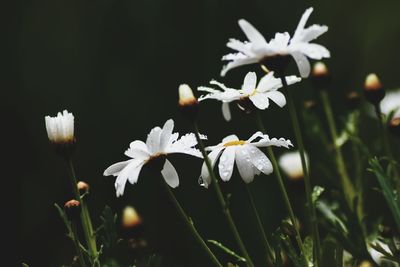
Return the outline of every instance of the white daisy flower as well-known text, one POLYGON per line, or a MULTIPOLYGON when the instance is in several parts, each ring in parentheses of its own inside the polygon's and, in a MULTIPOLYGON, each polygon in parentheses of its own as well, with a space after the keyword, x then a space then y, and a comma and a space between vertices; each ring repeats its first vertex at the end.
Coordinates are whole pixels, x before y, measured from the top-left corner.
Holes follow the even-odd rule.
POLYGON ((197 141, 193 133, 189 133, 178 139, 180 133, 173 133, 174 121, 171 119, 164 124, 163 128, 156 127, 151 130, 147 137, 146 143, 138 140, 132 142, 124 154, 132 159, 114 164, 109 167, 104 171, 104 175, 107 176, 112 175, 117 177, 115 184, 117 197, 123 195, 126 183, 128 181, 132 184, 136 184, 140 172, 143 166, 148 163, 157 160, 161 160, 164 164, 161 173, 168 185, 173 188, 177 187, 179 184, 179 178, 177 173, 170 161, 166 158, 169 154, 180 153, 191 155, 197 157, 202 158, 201 152, 195 148, 197 141))
POLYGON ((395 118, 400 117, 400 90, 396 90, 392 91, 387 91, 385 96, 380 103, 381 110, 383 114, 388 115, 393 112, 393 117, 395 118))
POLYGON ((66 144, 74 142, 74 117, 72 113, 70 113, 66 110, 64 110, 63 113, 59 112, 56 117, 52 117, 48 116, 45 117, 45 123, 48 137, 51 143, 58 144, 66 144))
MULTIPOLYGON (((296 180, 303 179, 304 175, 300 154, 298 151, 292 151, 294 152, 289 152, 285 153, 280 157, 278 162, 280 167, 283 171, 288 177, 288 178, 292 180, 296 180)), ((306 160, 307 166, 308 164, 308 158, 307 154, 305 154, 306 160)))
POLYGON ((291 39, 288 32, 280 33, 276 33, 274 38, 267 42, 258 30, 253 27, 250 23, 243 19, 239 20, 239 25, 249 41, 244 42, 234 39, 230 39, 227 46, 239 53, 225 55, 222 59, 230 62, 222 69, 221 76, 224 76, 229 70, 241 66, 256 63, 265 63, 266 60, 278 56, 292 56, 297 64, 299 71, 302 77, 308 77, 310 72, 310 65, 308 58, 319 60, 323 58, 330 58, 330 52, 324 46, 310 42, 329 30, 327 26, 315 25, 305 28, 306 23, 314 8, 309 8, 304 13, 291 39))
MULTIPOLYGON (((271 163, 267 156, 259 149, 260 147, 275 146, 282 146, 288 148, 292 145, 291 141, 282 138, 278 139, 274 138, 270 139, 267 134, 266 136, 260 132, 256 132, 247 140, 239 140, 236 135, 231 135, 224 138, 221 143, 215 146, 211 146, 206 148, 207 151, 211 151, 208 156, 213 167, 220 157, 220 160, 218 166, 220 176, 223 181, 229 181, 232 175, 235 161, 243 182, 249 183, 253 181, 255 175, 259 175, 261 172, 268 175, 274 170, 271 163)), ((203 186, 207 187, 211 182, 211 178, 205 163, 203 163, 201 174, 201 181, 203 186)))
MULTIPOLYGON (((248 98, 256 108, 263 110, 269 107, 269 99, 276 103, 280 107, 286 106, 286 101, 285 96, 277 90, 282 87, 282 83, 281 79, 275 78, 273 71, 261 78, 261 79, 257 85, 257 77, 255 72, 250 72, 245 76, 242 88, 238 90, 232 88, 228 88, 224 85, 215 81, 211 81, 210 84, 219 86, 222 91, 206 87, 199 87, 198 90, 208 92, 209 94, 201 96, 198 101, 201 101, 207 99, 215 99, 223 102, 222 107, 222 112, 224 117, 228 122, 231 118, 229 104, 231 102, 248 98)), ((301 78, 294 76, 287 76, 286 79, 288 85, 301 81, 301 78)))

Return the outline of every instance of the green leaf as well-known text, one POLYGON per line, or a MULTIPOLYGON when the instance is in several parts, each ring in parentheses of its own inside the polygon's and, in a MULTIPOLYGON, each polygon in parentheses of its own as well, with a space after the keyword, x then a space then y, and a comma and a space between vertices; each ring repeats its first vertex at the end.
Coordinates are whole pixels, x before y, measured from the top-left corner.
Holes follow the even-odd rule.
POLYGON ((105 206, 101 216, 100 215, 101 222, 102 222, 100 227, 95 231, 99 233, 99 240, 100 238, 102 244, 102 248, 108 253, 113 251, 113 250, 117 245, 118 238, 117 231, 116 220, 117 222, 117 215, 113 212, 109 206, 105 206))
POLYGON ((58 212, 68 231, 68 236, 71 238, 73 238, 73 236, 71 224, 67 216, 62 208, 56 203, 54 205, 58 212))
POLYGON ((313 203, 317 203, 316 202, 320 196, 325 190, 323 187, 318 186, 314 186, 312 194, 312 199, 313 203))
POLYGON ((221 243, 215 240, 207 240, 209 243, 214 245, 222 250, 226 253, 233 257, 238 261, 242 262, 246 262, 246 259, 240 256, 236 253, 230 249, 225 246, 221 243))
POLYGON ((322 262, 321 266, 328 267, 342 267, 343 263, 343 249, 342 247, 337 241, 330 237, 328 237, 323 241, 322 248, 322 262))
POLYGON ((369 162, 372 171, 375 175, 381 188, 384 197, 391 211, 399 231, 400 231, 400 204, 399 200, 398 193, 394 188, 394 187, 391 183, 391 179, 387 175, 380 163, 376 157, 370 160, 369 162))

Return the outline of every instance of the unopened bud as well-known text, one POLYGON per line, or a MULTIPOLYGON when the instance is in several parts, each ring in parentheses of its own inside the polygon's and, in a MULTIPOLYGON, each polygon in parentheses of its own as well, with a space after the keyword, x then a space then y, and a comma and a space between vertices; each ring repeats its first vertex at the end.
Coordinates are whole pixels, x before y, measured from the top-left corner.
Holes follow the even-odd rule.
POLYGON ((315 88, 320 90, 328 88, 331 82, 331 78, 327 67, 324 62, 316 62, 313 66, 310 78, 310 80, 313 84, 315 88))
POLYGON ((317 105, 315 101, 311 100, 306 100, 308 101, 304 101, 303 105, 306 110, 313 110, 315 109, 317 105))
POLYGON ((80 202, 74 199, 67 201, 64 205, 64 209, 66 214, 70 220, 77 220, 80 214, 81 208, 80 202))
POLYGON ((80 181, 77 183, 77 187, 81 195, 85 193, 88 193, 89 191, 89 186, 86 182, 80 181))
POLYGON ((369 261, 365 261, 367 260, 363 261, 357 266, 360 267, 374 267, 375 265, 369 261))
POLYGON ((393 118, 389 123, 388 127, 390 132, 399 137, 400 137, 400 117, 396 117, 398 118, 393 118))
POLYGON ((360 94, 354 91, 352 91, 346 95, 346 102, 349 108, 349 109, 354 110, 358 108, 360 104, 361 100, 361 98, 360 94))
POLYGON ((142 222, 141 218, 138 214, 136 210, 131 206, 128 206, 124 208, 122 216, 122 226, 125 228, 130 228, 135 227, 141 224, 142 222))
POLYGON ((379 104, 384 97, 385 96, 385 92, 381 83, 378 77, 375 73, 370 73, 372 74, 367 75, 364 85, 364 94, 366 99, 371 103, 376 106, 379 105, 379 104))
POLYGON ((179 106, 183 115, 187 118, 192 121, 196 120, 198 112, 198 101, 194 95, 192 90, 187 84, 183 84, 179 86, 179 106))

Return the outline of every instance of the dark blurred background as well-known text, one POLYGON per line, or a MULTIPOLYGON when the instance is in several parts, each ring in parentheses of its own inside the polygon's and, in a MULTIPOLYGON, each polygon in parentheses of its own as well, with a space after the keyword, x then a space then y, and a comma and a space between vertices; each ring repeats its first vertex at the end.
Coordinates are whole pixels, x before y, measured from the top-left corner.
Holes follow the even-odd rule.
MULTIPOLYGON (((179 84, 187 83, 193 87, 204 85, 214 78, 236 88, 240 87, 245 73, 249 70, 256 70, 261 75, 260 67, 252 66, 233 70, 224 78, 218 77, 222 66, 221 57, 229 51, 224 45, 230 37, 245 40, 237 24, 237 19, 246 18, 269 39, 277 31, 288 31, 292 35, 302 14, 307 7, 314 6, 314 11, 309 22, 329 25, 329 31, 317 41, 329 48, 333 57, 326 61, 335 79, 331 94, 335 113, 339 116, 347 111, 343 108, 344 93, 350 90, 360 90, 365 76, 368 72, 377 72, 386 86, 391 88, 399 85, 400 38, 399 1, 345 0, 325 1, 211 0, 195 1, 173 0, 20 0, 12 3, 12 10, 5 15, 9 45, 5 50, 5 59, 10 59, 4 80, 12 82, 2 89, 1 113, 3 120, 2 132, 4 164, 5 196, 7 201, 5 217, 11 217, 10 227, 2 230, 10 238, 13 264, 25 262, 32 266, 58 266, 70 262, 73 251, 72 245, 65 235, 65 229, 53 205, 57 203, 62 204, 71 197, 66 166, 53 152, 48 143, 43 118, 66 108, 75 115, 78 149, 74 160, 79 178, 89 183, 91 187, 89 203, 95 225, 99 225, 99 215, 106 204, 119 214, 125 205, 133 205, 143 217, 150 250, 162 255, 168 266, 206 266, 209 262, 187 231, 161 189, 156 186, 156 178, 143 174, 136 186, 128 186, 124 197, 116 199, 113 177, 102 177, 103 170, 111 164, 125 159, 123 153, 131 141, 138 139, 144 140, 149 130, 172 117, 176 123, 175 130, 183 133, 191 131, 190 125, 181 117, 177 109, 177 89, 179 84)), ((202 161, 194 158, 177 156, 172 159, 181 177, 181 186, 174 191, 204 237, 217 240, 237 250, 212 191, 198 187, 197 182, 202 161)), ((209 101, 202 104, 199 123, 203 133, 209 136, 209 144, 215 144, 228 134, 236 133, 245 139, 257 130, 251 118, 233 108, 233 120, 230 124, 223 120, 219 103, 209 101)), ((224 192, 232 193, 231 202, 235 219, 249 249, 257 262, 264 260, 259 256, 262 247, 253 223, 253 216, 241 181, 235 171, 231 183, 223 185, 224 192)), ((252 185, 265 227, 269 232, 276 227, 284 215, 284 208, 273 177, 259 176, 252 185)), ((273 106, 262 114, 271 136, 293 138, 287 111, 273 106)), ((301 106, 302 101, 315 97, 308 80, 292 87, 301 106)), ((288 184, 298 212, 303 208, 302 185, 288 184)), ((320 159, 330 155, 313 155, 320 159)), ((292 73, 297 73, 296 68, 291 66, 292 73)))

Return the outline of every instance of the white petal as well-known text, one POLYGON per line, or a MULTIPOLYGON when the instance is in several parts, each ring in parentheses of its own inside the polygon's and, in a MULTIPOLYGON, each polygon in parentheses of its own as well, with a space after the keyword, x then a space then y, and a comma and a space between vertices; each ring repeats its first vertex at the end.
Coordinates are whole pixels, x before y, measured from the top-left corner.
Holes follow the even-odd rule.
POLYGON ((167 146, 169 143, 172 133, 174 126, 174 122, 172 119, 168 119, 170 120, 167 120, 162 129, 162 131, 160 135, 160 147, 159 151, 164 151, 164 150, 167 146))
POLYGON ((251 162, 256 168, 262 172, 267 175, 271 173, 272 173, 273 169, 272 165, 270 161, 267 157, 260 149, 255 146, 251 145, 248 145, 248 148, 251 162))
POLYGON ((235 39, 230 39, 226 46, 243 54, 248 56, 251 55, 252 55, 251 49, 251 45, 250 43, 246 43, 235 39))
POLYGON ((222 143, 225 143, 233 141, 237 141, 240 139, 235 135, 230 135, 226 137, 222 140, 222 143))
POLYGON ((251 143, 253 141, 257 138, 259 137, 263 137, 265 135, 260 131, 258 131, 252 135, 247 141, 247 143, 251 143))
POLYGON ((253 181, 254 177, 254 167, 252 163, 251 162, 247 144, 242 146, 241 147, 237 147, 236 152, 236 164, 239 172, 244 182, 249 183, 253 181))
POLYGON ((132 158, 146 159, 148 158, 150 154, 149 153, 146 145, 142 141, 138 140, 131 142, 130 147, 125 151, 125 155, 126 155, 132 158))
MULTIPOLYGON (((216 148, 208 154, 208 157, 211 163, 212 167, 214 167, 217 160, 221 153, 225 147, 221 147, 223 146, 216 148)), ((203 180, 205 187, 208 187, 209 184, 211 184, 211 178, 209 173, 205 161, 202 166, 201 173, 201 179, 203 180)))
POLYGON ((130 163, 134 160, 131 160, 133 159, 125 161, 116 163, 110 166, 104 171, 103 175, 106 176, 111 176, 109 175, 117 176, 121 171, 123 169, 130 163))
POLYGON ((245 65, 253 64, 258 62, 258 58, 254 57, 247 57, 249 58, 237 59, 235 60, 230 62, 226 65, 223 68, 220 75, 223 77, 224 76, 225 76, 228 71, 234 68, 245 65))
POLYGON ((281 108, 286 105, 286 100, 284 94, 278 91, 271 91, 273 92, 269 92, 265 93, 269 99, 270 99, 277 104, 281 108))
POLYGON ((142 166, 143 166, 144 162, 139 160, 132 160, 125 168, 120 171, 114 185, 115 185, 117 197, 121 196, 123 195, 127 180, 131 177, 128 177, 132 174, 133 176, 131 180, 136 183, 138 175, 142 166), (136 172, 136 168, 139 168, 138 172, 136 172))
POLYGON ((291 54, 295 61, 299 70, 301 77, 306 78, 309 76, 310 72, 310 64, 306 56, 299 52, 292 52, 291 54))
POLYGON ((245 94, 251 94, 254 90, 256 88, 257 82, 257 77, 255 72, 248 72, 244 79, 243 85, 242 86, 242 90, 243 90, 245 94))
POLYGON ((220 176, 223 181, 229 181, 231 177, 233 172, 235 156, 235 152, 236 146, 228 146, 222 154, 220 158, 218 167, 220 176))
POLYGON ((269 101, 268 97, 266 93, 256 93, 256 94, 249 97, 253 104, 259 109, 263 110, 269 107, 269 101))
POLYGON ((306 24, 309 17, 313 11, 313 8, 308 8, 303 14, 296 29, 292 39, 293 42, 297 42, 297 41, 301 40, 302 35, 305 25, 306 24))
POLYGON ((154 127, 147 136, 146 145, 149 151, 149 153, 153 154, 154 153, 159 152, 160 144, 160 137, 162 130, 160 127, 154 127))
POLYGON ((287 49, 290 38, 290 34, 286 32, 282 33, 277 32, 279 33, 276 33, 274 38, 270 40, 269 44, 268 45, 270 50, 274 51, 277 54, 286 54, 287 49))
POLYGON ((286 140, 283 138, 278 138, 280 139, 275 138, 269 139, 268 135, 264 135, 264 137, 259 141, 255 143, 252 143, 254 146, 261 147, 273 146, 282 147, 288 148, 293 145, 290 140, 286 140))
POLYGON ((179 185, 179 178, 175 168, 174 167, 167 158, 164 165, 164 166, 161 172, 165 180, 165 181, 170 187, 175 188, 179 185))
POLYGON ((302 42, 309 42, 317 38, 324 33, 328 31, 328 27, 324 25, 312 25, 303 31, 301 39, 302 42))
POLYGON ((254 45, 259 46, 265 45, 267 43, 265 39, 259 31, 253 26, 250 23, 243 19, 240 19, 238 22, 242 30, 250 42, 252 42, 254 45))
POLYGON ((314 59, 319 60, 323 58, 328 58, 330 57, 330 53, 328 49, 321 45, 312 43, 303 43, 295 46, 298 51, 304 54, 308 57, 314 59))
POLYGON ((128 176, 128 181, 132 184, 133 184, 137 183, 138 177, 143 166, 144 166, 145 162, 146 161, 140 161, 142 162, 138 162, 138 164, 133 168, 129 171, 128 176))
POLYGON ((189 133, 184 135, 179 139, 166 148, 165 152, 169 154, 174 153, 182 153, 192 155, 198 157, 202 157, 200 151, 194 148, 197 144, 197 140, 194 134, 193 133, 189 133))
POLYGON ((229 104, 228 102, 223 102, 222 105, 222 112, 223 116, 226 121, 230 121, 231 119, 231 113, 230 109, 229 104))
POLYGON ((257 87, 257 91, 260 92, 264 92, 272 90, 275 90, 283 86, 280 79, 274 77, 274 72, 272 72, 272 71, 265 75, 261 78, 257 87))

